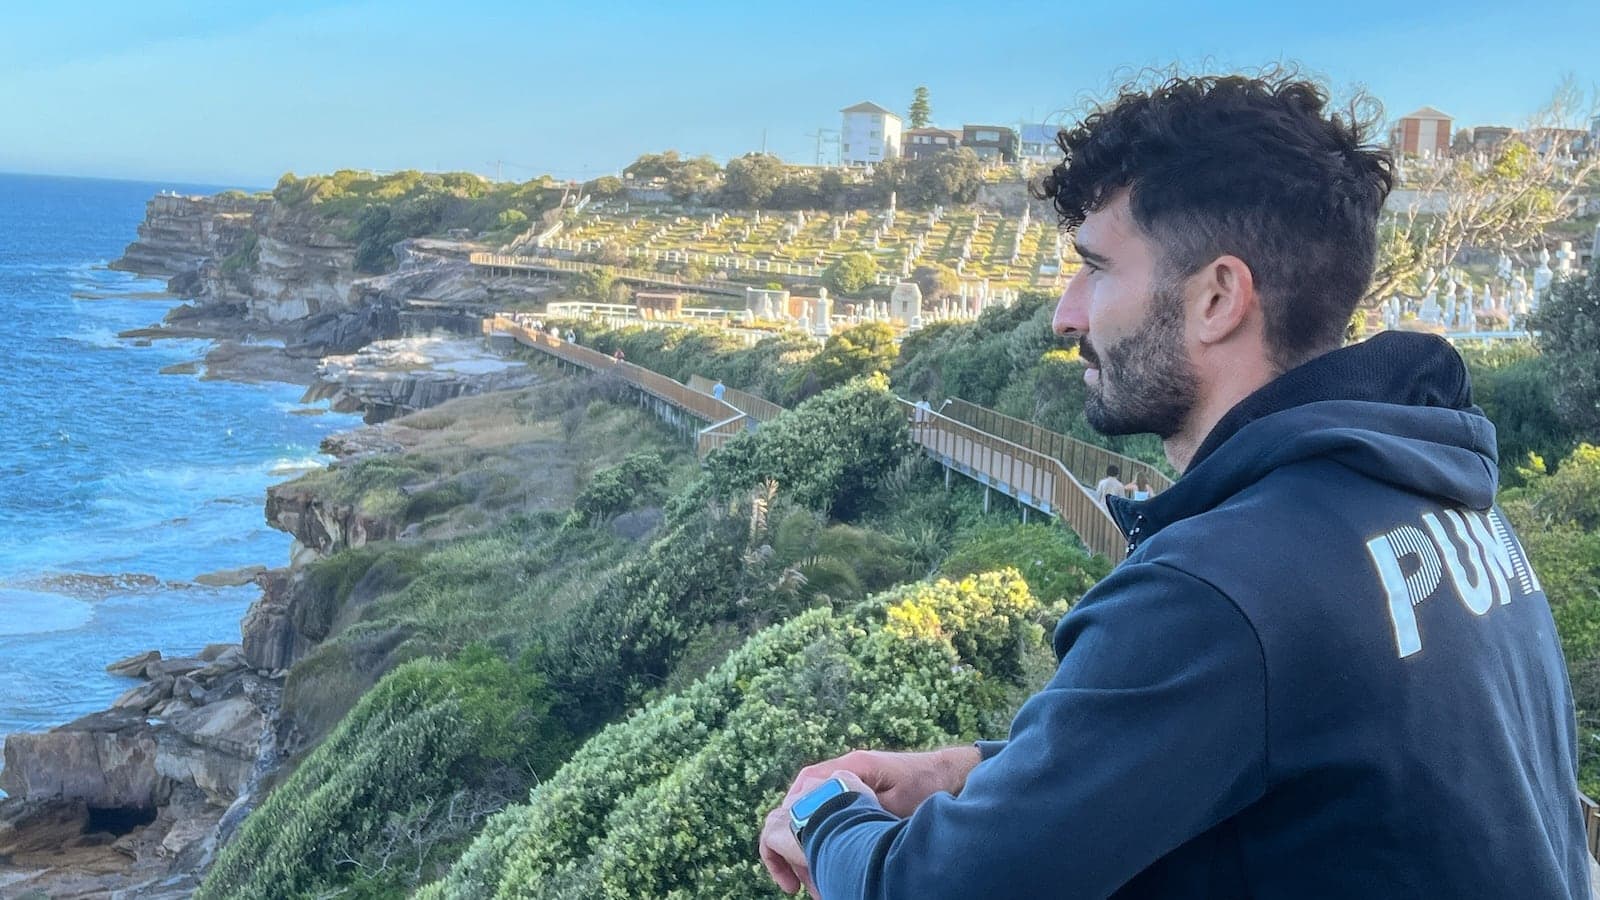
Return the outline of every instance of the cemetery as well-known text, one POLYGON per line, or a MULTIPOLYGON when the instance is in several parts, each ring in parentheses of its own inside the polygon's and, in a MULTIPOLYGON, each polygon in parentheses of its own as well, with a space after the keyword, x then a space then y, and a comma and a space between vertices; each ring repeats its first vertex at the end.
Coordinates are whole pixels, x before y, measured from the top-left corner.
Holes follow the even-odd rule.
POLYGON ((946 266, 956 273, 975 297, 983 284, 985 292, 1054 287, 1066 250, 1058 239, 1054 222, 1034 220, 1028 211, 1011 218, 977 208, 898 211, 892 199, 883 211, 708 211, 614 200, 588 204, 531 241, 514 242, 509 251, 556 258, 625 261, 625 266, 671 273, 696 268, 714 279, 756 281, 821 278, 828 266, 849 253, 868 252, 877 266, 873 284, 888 287, 908 278, 918 266, 946 266))

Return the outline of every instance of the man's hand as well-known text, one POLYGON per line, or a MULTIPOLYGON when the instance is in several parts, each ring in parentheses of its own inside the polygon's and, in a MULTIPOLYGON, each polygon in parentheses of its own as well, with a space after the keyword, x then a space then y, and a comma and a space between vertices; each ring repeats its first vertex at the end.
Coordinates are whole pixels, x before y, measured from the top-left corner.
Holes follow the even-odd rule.
POLYGON ((818 782, 841 771, 854 774, 874 793, 883 809, 902 818, 909 816, 928 797, 942 790, 957 795, 964 785, 968 775, 982 759, 978 751, 972 744, 926 752, 912 753, 859 750, 803 768, 789 789, 784 802, 784 809, 818 782))
POLYGON ((761 859, 776 884, 786 893, 794 893, 803 885, 813 899, 820 896, 810 877, 804 850, 790 828, 790 808, 797 799, 830 777, 838 777, 849 790, 871 797, 875 795, 870 787, 849 770, 830 770, 826 775, 797 779, 796 786, 806 783, 797 790, 794 786, 781 805, 767 814, 761 833, 759 845, 761 859))

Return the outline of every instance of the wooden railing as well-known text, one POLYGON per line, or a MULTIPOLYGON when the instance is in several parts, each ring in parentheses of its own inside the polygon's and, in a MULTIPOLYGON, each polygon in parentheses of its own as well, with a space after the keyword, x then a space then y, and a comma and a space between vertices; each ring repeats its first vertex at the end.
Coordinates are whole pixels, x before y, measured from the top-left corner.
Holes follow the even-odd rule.
POLYGON ((603 352, 558 338, 546 332, 527 327, 507 315, 497 315, 483 324, 485 334, 497 332, 511 335, 520 344, 534 348, 576 366, 592 371, 613 374, 627 381, 640 391, 709 424, 696 434, 696 449, 701 455, 720 446, 734 435, 745 430, 750 417, 733 405, 691 388, 655 371, 624 361, 618 361, 603 352))
POLYGON ((703 292, 743 295, 745 285, 692 281, 674 274, 550 257, 534 256, 517 256, 484 252, 474 252, 469 255, 469 261, 472 265, 498 269, 580 273, 603 269, 610 270, 617 278, 629 281, 672 286, 703 292))
MULTIPOLYGON (((1025 506, 1059 518, 1091 550, 1119 563, 1126 555, 1126 540, 1105 509, 1061 459, 1041 450, 987 431, 972 422, 901 400, 913 441, 948 467, 1016 499, 1025 506)), ((728 387, 720 401, 709 393, 715 383, 696 374, 688 386, 644 367, 614 360, 611 356, 525 326, 506 314, 484 321, 484 332, 511 334, 517 341, 587 370, 618 374, 642 392, 709 424, 695 432, 696 451, 702 458, 739 434, 784 412, 783 408, 753 394, 728 387)), ((1055 446, 1004 421, 1028 425, 979 407, 961 402, 960 412, 970 418, 983 417, 1027 439, 1055 446)), ((1107 459, 1128 460, 1104 450, 1107 459)))
MULTIPOLYGON (((785 411, 784 407, 753 394, 724 385, 723 400, 761 423, 769 422, 785 411)), ((710 395, 714 393, 715 381, 697 374, 690 377, 689 388, 710 395)))
POLYGON ((699 431, 696 437, 696 450, 699 457, 703 459, 714 450, 720 449, 731 439, 749 429, 752 420, 748 416, 740 415, 711 425, 699 431))
POLYGON ((1158 469, 1146 463, 1086 442, 1042 428, 1036 425, 957 398, 948 400, 940 407, 940 412, 951 418, 1059 460, 1080 483, 1093 486, 1105 475, 1108 466, 1117 465, 1124 483, 1133 484, 1142 474, 1156 493, 1171 487, 1172 480, 1158 469))
POLYGON ((1075 478, 1060 460, 933 410, 902 401, 913 440, 950 467, 1017 499, 1020 503, 1060 518, 1092 552, 1104 554, 1116 564, 1126 557, 1126 539, 1094 495, 1075 478))

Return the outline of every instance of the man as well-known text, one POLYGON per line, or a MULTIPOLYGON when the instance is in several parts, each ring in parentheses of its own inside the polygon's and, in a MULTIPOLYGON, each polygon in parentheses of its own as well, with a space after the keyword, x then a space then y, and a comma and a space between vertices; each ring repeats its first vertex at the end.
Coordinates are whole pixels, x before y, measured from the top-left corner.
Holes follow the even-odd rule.
POLYGON ((1062 293, 1053 327, 1081 341, 1090 425, 1107 434, 1155 432, 1182 479, 1149 501, 1108 500, 1131 554, 1058 624, 1056 674, 1015 716, 1009 742, 918 753, 857 752, 806 768, 762 830, 761 858, 782 889, 813 882, 823 898, 1124 897, 1588 897, 1588 865, 1576 786, 1574 708, 1547 600, 1508 524, 1493 507, 1497 472, 1493 427, 1472 403, 1463 363, 1445 342, 1423 335, 1387 334, 1341 350, 1347 323, 1374 270, 1377 214, 1393 181, 1388 155, 1366 147, 1356 123, 1328 113, 1317 86, 1285 78, 1178 79, 1146 93, 1127 93, 1059 138, 1067 158, 1040 187, 1053 198, 1085 264, 1062 293), (805 813, 798 839, 790 834, 789 808, 798 798, 805 813))
POLYGON ((1122 496, 1125 491, 1125 486, 1120 479, 1120 467, 1114 464, 1107 466, 1104 477, 1095 485, 1096 501, 1103 505, 1108 496, 1122 496))

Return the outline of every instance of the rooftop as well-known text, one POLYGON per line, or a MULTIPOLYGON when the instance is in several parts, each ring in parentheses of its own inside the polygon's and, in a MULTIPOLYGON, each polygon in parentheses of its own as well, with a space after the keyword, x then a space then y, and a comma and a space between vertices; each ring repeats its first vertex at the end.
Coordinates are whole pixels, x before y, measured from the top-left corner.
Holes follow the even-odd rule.
POLYGON ((841 109, 841 113, 868 113, 880 115, 894 116, 895 118, 899 118, 897 114, 892 111, 871 102, 863 102, 841 109))

